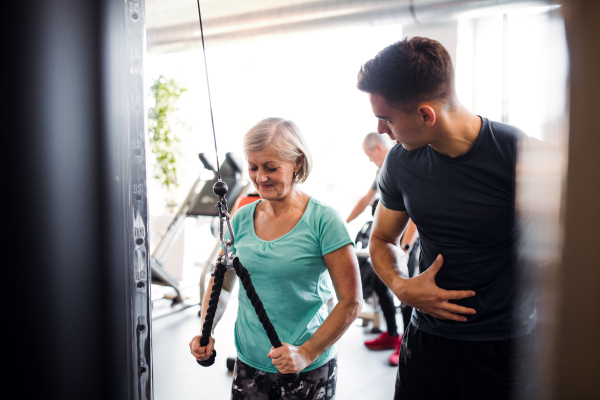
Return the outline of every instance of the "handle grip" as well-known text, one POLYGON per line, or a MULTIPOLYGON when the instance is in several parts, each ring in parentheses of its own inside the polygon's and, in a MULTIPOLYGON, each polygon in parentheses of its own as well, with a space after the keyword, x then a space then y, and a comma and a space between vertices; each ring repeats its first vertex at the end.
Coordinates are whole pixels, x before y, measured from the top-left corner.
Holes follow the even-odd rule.
POLYGON ((198 364, 204 367, 208 367, 214 364, 216 356, 216 350, 213 350, 213 351, 209 359, 205 360, 202 361, 198 360, 197 361, 198 364))
POLYGON ((278 379, 285 383, 291 383, 296 381, 299 377, 299 373, 285 374, 280 373, 282 372, 278 372, 277 375, 278 375, 278 379))

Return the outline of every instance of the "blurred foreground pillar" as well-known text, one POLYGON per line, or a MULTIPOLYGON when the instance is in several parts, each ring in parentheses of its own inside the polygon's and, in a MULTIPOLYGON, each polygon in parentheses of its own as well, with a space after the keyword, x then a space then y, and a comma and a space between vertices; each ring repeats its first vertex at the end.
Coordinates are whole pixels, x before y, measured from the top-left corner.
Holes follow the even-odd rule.
POLYGON ((552 365, 549 382, 551 399, 600 399, 600 122, 598 116, 600 109, 600 0, 569 0, 564 2, 564 13, 570 57, 570 101, 568 163, 563 213, 564 231, 564 243, 562 259, 557 278, 557 295, 552 365))
POLYGON ((2 44, 2 102, 0 124, 2 130, 1 217, 3 232, 0 275, 2 279, 2 332, 0 343, 3 367, 0 399, 91 400, 150 400, 152 396, 148 274, 145 181, 145 124, 141 70, 144 45, 143 0, 24 0, 3 3, 0 25, 2 44))

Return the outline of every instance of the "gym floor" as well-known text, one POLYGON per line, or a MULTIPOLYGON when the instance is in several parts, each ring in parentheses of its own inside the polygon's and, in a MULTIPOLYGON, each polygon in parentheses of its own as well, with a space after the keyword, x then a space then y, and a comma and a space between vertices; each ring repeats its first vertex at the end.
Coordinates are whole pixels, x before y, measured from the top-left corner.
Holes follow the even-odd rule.
MULTIPOLYGON (((190 354, 188 344, 192 337, 200 332, 200 319, 197 315, 198 310, 197 306, 153 321, 153 355, 155 400, 171 400, 230 399, 232 375, 226 368, 226 357, 235 357, 236 352, 234 344, 233 329, 236 316, 237 302, 237 284, 225 314, 215 331, 217 359, 212 367, 204 368, 199 366, 190 354)), ((388 359, 393 350, 388 350, 376 352, 370 351, 362 343, 378 335, 370 333, 370 328, 363 328, 358 320, 350 326, 338 343, 338 363, 337 400, 388 399, 393 398, 396 367, 388 366, 388 359)), ((402 318, 397 314, 399 328, 402 324, 402 318)))

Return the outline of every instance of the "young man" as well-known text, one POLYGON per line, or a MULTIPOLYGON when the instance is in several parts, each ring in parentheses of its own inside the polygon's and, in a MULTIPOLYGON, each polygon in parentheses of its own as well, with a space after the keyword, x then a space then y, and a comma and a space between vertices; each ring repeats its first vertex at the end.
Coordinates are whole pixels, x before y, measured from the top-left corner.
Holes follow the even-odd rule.
POLYGON ((376 271, 402 302, 414 307, 410 325, 404 335, 396 384, 395 399, 510 399, 514 395, 526 397, 533 388, 524 367, 528 362, 535 321, 534 293, 517 292, 515 280, 522 272, 516 262, 515 177, 517 141, 528 138, 516 128, 472 114, 458 100, 455 93, 452 61, 446 49, 437 41, 416 37, 398 42, 386 48, 360 69, 357 88, 368 93, 373 112, 378 119, 378 132, 389 136, 399 144, 390 151, 381 170, 380 182, 381 200, 377 210, 370 245, 371 260, 376 271), (418 227, 421 243, 420 275, 410 280, 400 277, 398 241, 410 217, 418 227))
MULTIPOLYGON (((395 350, 388 360, 390 365, 398 366, 400 347, 402 336, 398 331, 396 320, 396 310, 392 293, 388 287, 376 276, 372 286, 379 299, 379 303, 386 322, 387 331, 382 332, 376 339, 365 341, 365 346, 371 350, 382 350, 391 349, 395 350)), ((373 132, 366 135, 362 145, 364 153, 378 168, 375 180, 365 195, 358 202, 346 220, 348 224, 361 214, 367 206, 372 205, 379 191, 378 179, 381 168, 393 142, 378 133, 373 132)), ((418 235, 416 226, 409 220, 406 230, 400 241, 400 246, 408 257, 408 267, 409 277, 413 277, 416 267, 416 254, 419 249, 418 242, 415 246, 418 235)), ((406 305, 402 310, 404 329, 408 326, 409 318, 412 308, 406 305)))

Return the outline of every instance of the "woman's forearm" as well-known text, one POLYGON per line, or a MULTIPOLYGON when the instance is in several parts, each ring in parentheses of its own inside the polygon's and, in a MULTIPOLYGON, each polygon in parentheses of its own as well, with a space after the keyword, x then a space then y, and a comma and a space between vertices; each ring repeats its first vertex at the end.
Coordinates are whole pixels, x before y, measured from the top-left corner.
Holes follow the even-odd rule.
POLYGON ((324 322, 316 331, 309 340, 302 345, 307 352, 310 358, 310 363, 314 362, 321 354, 339 340, 344 333, 357 317, 362 307, 362 298, 353 298, 351 299, 343 299, 339 301, 324 322))

